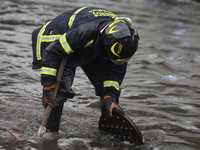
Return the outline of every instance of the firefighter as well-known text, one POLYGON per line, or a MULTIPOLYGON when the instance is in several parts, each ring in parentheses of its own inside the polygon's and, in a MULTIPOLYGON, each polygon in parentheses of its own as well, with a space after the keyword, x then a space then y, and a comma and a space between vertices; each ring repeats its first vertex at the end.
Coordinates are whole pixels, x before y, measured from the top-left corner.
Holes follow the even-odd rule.
POLYGON ((120 87, 125 76, 128 61, 129 61, 136 51, 138 46, 139 36, 136 29, 132 28, 132 23, 130 19, 125 17, 119 17, 113 13, 105 9, 93 7, 81 7, 66 11, 37 29, 33 31, 32 36, 33 62, 33 69, 41 69, 41 83, 43 87, 43 95, 42 99, 44 108, 45 107, 50 104, 53 108, 47 125, 47 131, 52 132, 58 132, 64 103, 68 98, 72 98, 76 95, 71 88, 75 74, 76 67, 80 66, 89 79, 93 86, 94 86, 96 95, 100 97, 100 102, 101 112, 107 112, 111 118, 112 114, 112 110, 117 109, 123 111, 119 105, 120 87), (63 73, 62 80, 59 87, 56 99, 53 98, 53 91, 56 86, 56 76, 61 60, 68 54, 68 59, 63 73))

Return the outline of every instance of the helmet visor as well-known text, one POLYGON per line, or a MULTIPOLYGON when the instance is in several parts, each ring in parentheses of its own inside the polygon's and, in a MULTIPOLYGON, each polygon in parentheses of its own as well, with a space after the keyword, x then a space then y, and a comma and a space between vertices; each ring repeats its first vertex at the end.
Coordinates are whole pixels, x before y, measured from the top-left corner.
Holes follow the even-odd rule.
POLYGON ((112 62, 118 65, 120 65, 128 63, 128 62, 130 59, 131 58, 127 58, 123 59, 115 59, 117 60, 111 59, 112 62))

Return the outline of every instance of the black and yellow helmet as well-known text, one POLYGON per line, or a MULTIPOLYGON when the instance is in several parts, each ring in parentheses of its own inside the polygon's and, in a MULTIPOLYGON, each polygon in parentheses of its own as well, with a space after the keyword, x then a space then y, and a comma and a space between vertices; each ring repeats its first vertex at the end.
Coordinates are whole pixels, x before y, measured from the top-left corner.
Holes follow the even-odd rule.
POLYGON ((101 31, 103 42, 105 48, 108 52, 108 54, 112 61, 117 64, 122 64, 127 63, 134 54, 136 51, 138 46, 139 36, 136 30, 131 27, 131 23, 129 20, 125 19, 119 19, 116 19, 104 27, 101 31))

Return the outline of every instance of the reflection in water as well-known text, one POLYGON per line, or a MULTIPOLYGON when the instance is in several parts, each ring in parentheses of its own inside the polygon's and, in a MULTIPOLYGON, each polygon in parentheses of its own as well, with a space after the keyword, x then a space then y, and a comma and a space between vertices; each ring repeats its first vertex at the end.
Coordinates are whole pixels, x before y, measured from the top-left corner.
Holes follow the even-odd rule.
POLYGON ((32 55, 31 44, 31 32, 38 27, 63 12, 72 8, 85 5, 107 8, 120 16, 125 16, 130 17, 133 21, 133 26, 138 30, 141 39, 138 51, 130 61, 126 77, 123 83, 122 87, 120 103, 128 115, 139 127, 144 135, 146 143, 145 147, 137 147, 118 142, 108 135, 102 135, 98 130, 98 120, 100 116, 99 99, 94 94, 94 90, 83 72, 78 67, 76 77, 73 88, 77 96, 66 103, 61 121, 60 134, 51 140, 44 139, 43 141, 30 140, 22 142, 13 143, 14 139, 6 132, 0 130, 0 149, 90 149, 178 149, 199 149, 200 133, 200 109, 200 87, 199 83, 200 77, 200 56, 199 51, 200 45, 199 40, 200 24, 200 4, 195 1, 189 0, 171 0, 167 1, 155 0, 122 0, 124 1, 110 0, 95 1, 87 0, 65 1, 59 0, 55 1, 51 0, 1 0, 0 5, 0 96, 0 127, 6 127, 19 136, 24 137, 31 137, 35 135, 40 125, 43 114, 43 108, 41 104, 41 98, 42 92, 40 82, 40 71, 35 71, 31 70, 32 55))

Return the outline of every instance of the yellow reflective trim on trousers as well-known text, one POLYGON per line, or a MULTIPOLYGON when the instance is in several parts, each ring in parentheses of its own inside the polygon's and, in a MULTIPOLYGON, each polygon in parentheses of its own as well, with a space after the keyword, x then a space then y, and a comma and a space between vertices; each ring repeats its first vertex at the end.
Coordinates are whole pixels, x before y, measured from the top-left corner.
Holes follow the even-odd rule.
POLYGON ((95 40, 92 40, 88 42, 87 43, 84 47, 85 48, 91 45, 94 41, 95 40))
POLYGON ((59 34, 57 35, 43 35, 41 41, 42 42, 52 42, 58 39, 63 35, 59 34))
POLYGON ((81 11, 86 8, 88 7, 82 7, 80 8, 74 12, 74 13, 70 18, 68 24, 69 28, 71 28, 75 19, 76 15, 81 11))
POLYGON ((70 54, 74 52, 71 48, 66 39, 66 34, 67 33, 63 34, 59 40, 62 47, 68 55, 69 54, 70 54))
POLYGON ((52 21, 50 21, 46 23, 41 29, 38 34, 37 39, 36 52, 36 54, 37 60, 41 60, 41 45, 42 37, 47 25, 52 21))
POLYGON ((52 76, 56 76, 57 70, 57 69, 46 67, 42 67, 41 70, 41 74, 52 75, 52 76))
POLYGON ((119 83, 115 81, 108 80, 103 82, 103 87, 113 87, 119 91, 119 83))

